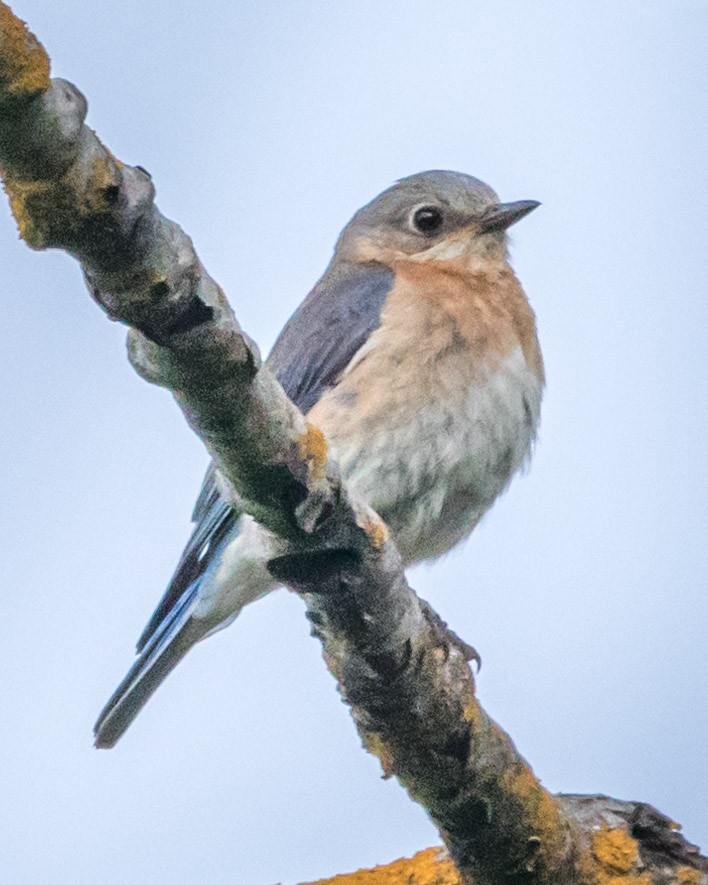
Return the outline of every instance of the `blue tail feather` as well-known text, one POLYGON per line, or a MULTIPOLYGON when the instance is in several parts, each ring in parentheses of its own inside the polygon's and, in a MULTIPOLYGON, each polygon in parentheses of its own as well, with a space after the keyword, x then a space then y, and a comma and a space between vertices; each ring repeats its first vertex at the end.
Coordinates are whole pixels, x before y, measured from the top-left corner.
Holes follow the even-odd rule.
POLYGON ((198 582, 194 582, 182 595, 142 649, 138 658, 101 712, 94 727, 95 747, 108 748, 114 746, 161 683, 195 643, 199 641, 209 630, 204 623, 193 618, 192 612, 196 602, 198 582))

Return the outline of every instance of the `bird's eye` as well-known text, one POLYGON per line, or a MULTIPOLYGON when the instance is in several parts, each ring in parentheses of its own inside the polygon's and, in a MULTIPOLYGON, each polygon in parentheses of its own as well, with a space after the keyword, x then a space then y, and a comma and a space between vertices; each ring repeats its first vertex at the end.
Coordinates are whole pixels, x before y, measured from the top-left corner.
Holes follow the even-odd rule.
POLYGON ((437 207, 431 206, 423 206, 414 212, 412 218, 412 224, 415 230, 426 235, 431 235, 437 232, 441 227, 443 223, 443 217, 442 213, 437 207))

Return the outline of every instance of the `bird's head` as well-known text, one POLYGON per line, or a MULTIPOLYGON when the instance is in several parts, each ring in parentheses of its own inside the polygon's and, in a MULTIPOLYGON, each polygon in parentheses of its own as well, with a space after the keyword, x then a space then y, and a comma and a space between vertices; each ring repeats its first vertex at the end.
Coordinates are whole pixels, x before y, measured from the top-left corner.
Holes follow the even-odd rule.
POLYGON ((538 201, 525 200, 502 204, 493 190, 480 180, 463 173, 436 170, 418 173, 400 180, 358 211, 341 233, 336 250, 338 257, 359 260, 390 261, 403 258, 422 260, 433 259, 457 259, 465 255, 471 258, 506 254, 506 230, 538 206, 538 201))

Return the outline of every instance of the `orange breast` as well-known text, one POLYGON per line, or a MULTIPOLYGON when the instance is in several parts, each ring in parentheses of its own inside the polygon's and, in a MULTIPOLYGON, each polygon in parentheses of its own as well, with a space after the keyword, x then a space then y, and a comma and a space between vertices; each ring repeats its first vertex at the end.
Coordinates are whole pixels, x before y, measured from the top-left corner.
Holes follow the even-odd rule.
MULTIPOLYGON (((520 346, 528 366, 542 383, 544 379, 543 362, 537 337, 534 314, 513 271, 506 263, 486 263, 484 269, 471 271, 463 262, 430 260, 426 261, 399 260, 394 263, 396 282, 382 318, 392 328, 416 326, 421 334, 432 334, 442 338, 458 334, 465 342, 473 365, 493 369, 495 362, 505 358, 511 351, 520 346)), ((438 346, 445 346, 445 342, 439 339, 438 346)))

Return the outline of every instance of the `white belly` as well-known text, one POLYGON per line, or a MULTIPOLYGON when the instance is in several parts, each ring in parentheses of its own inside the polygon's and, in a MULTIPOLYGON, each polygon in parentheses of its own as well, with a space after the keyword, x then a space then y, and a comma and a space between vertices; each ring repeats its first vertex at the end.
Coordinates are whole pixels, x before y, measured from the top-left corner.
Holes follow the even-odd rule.
POLYGON ((406 564, 444 554, 471 531, 530 453, 539 417, 541 385, 535 374, 528 368, 520 348, 507 355, 494 369, 481 374, 477 365, 474 380, 460 352, 428 366, 418 366, 415 373, 396 372, 397 389, 391 390, 391 377, 382 376, 377 367, 359 364, 355 386, 367 395, 358 397, 351 384, 343 390, 326 395, 313 417, 325 431, 344 474, 356 490, 378 511, 391 529, 406 564), (411 389, 406 391, 400 379, 408 377, 411 389), (343 408, 351 420, 342 420, 343 408))

